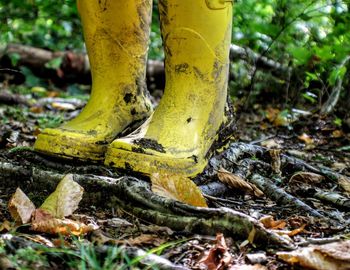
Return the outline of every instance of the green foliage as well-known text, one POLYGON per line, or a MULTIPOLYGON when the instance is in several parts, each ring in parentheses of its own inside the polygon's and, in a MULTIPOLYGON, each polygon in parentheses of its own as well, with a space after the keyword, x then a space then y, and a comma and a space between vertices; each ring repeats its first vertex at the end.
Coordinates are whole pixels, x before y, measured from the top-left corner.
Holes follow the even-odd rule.
POLYGON ((83 45, 80 28, 80 21, 78 17, 75 2, 74 0, 61 0, 57 1, 49 0, 13 0, 11 1, 2 1, 0 4, 0 18, 1 28, 0 43, 21 43, 54 50, 63 50, 67 48, 76 48, 81 49, 83 45))
MULTIPOLYGON (((13 0, 8 3, 0 2, 0 44, 14 43, 18 43, 30 45, 37 47, 50 49, 56 51, 68 49, 77 50, 83 50, 84 45, 82 36, 81 25, 78 14, 75 0, 13 0)), ((149 57, 153 59, 163 59, 163 54, 162 41, 160 36, 159 17, 157 7, 158 1, 154 1, 153 16, 153 22, 151 26, 149 57)), ((50 62, 49 67, 55 68, 60 64, 61 59, 57 58, 50 62)), ((19 55, 11 55, 12 62, 14 66, 19 59, 19 55)))
MULTIPOLYGON (((236 0, 234 4, 234 17, 232 30, 234 43, 253 50, 258 53, 286 66, 292 67, 294 72, 291 84, 287 78, 277 78, 265 71, 254 72, 254 63, 248 63, 244 61, 238 61, 232 64, 232 70, 236 79, 231 84, 232 94, 239 97, 241 93, 247 94, 247 90, 253 90, 250 96, 255 97, 265 92, 274 93, 288 97, 279 92, 284 91, 290 93, 297 92, 300 98, 308 104, 316 107, 321 102, 315 102, 326 98, 339 79, 344 79, 344 87, 349 84, 348 74, 349 62, 343 62, 350 53, 350 0, 236 0), (308 91, 312 95, 305 95, 308 91)), ((13 0, 8 3, 0 3, 0 45, 13 42, 48 48, 55 51, 67 49, 80 50, 84 48, 80 22, 76 7, 75 0, 13 0)), ((150 59, 160 59, 164 58, 161 36, 159 27, 158 0, 154 0, 153 17, 149 55, 150 59)), ((23 69, 23 73, 27 76, 27 84, 31 86, 40 85, 40 81, 28 70, 23 69)), ((57 58, 46 65, 52 68, 57 68, 60 64, 61 59, 57 58)), ((18 55, 11 55, 11 60, 14 65, 19 59, 18 55)))
MULTIPOLYGON (((334 86, 337 80, 346 77, 347 69, 346 65, 342 64, 344 60, 350 53, 350 0, 330 0, 237 0, 235 4, 235 10, 233 30, 233 42, 245 47, 249 47, 263 55, 275 60, 287 66, 291 66, 295 72, 296 79, 293 86, 297 88, 305 88, 304 94, 307 90, 321 99, 331 87, 334 86), (316 88, 306 89, 312 86, 316 88)), ((261 77, 258 71, 255 77, 255 90, 259 90, 260 85, 264 88, 270 87, 270 77, 265 74, 261 77)), ((312 95, 301 95, 310 102, 316 104, 315 99, 312 95)), ((278 89, 287 89, 286 82, 282 81, 278 89)), ((238 75, 238 80, 243 79, 239 75, 245 73, 241 71, 238 75)), ((236 94, 240 90, 234 89, 236 94)), ((234 84, 235 88, 240 87, 234 84)))

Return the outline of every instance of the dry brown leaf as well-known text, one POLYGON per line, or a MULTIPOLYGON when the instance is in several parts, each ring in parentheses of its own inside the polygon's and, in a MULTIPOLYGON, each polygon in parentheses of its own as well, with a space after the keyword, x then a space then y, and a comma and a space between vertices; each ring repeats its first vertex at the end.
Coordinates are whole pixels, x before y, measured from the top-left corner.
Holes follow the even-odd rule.
POLYGON ((255 195, 255 196, 259 197, 263 196, 263 192, 253 184, 249 183, 243 179, 243 178, 228 171, 221 167, 218 171, 217 175, 220 181, 228 185, 232 188, 238 189, 249 194, 255 195))
POLYGON ((296 264, 310 269, 321 270, 346 270, 350 269, 350 240, 345 241, 323 245, 317 246, 312 246, 304 248, 299 249, 295 251, 289 252, 278 252, 277 254, 279 258, 292 265, 296 264))
POLYGON ((335 138, 339 138, 344 137, 344 132, 340 130, 334 130, 332 133, 332 137, 335 138))
POLYGON ((72 214, 78 207, 78 205, 82 198, 84 189, 77 183, 73 179, 72 174, 68 174, 63 178, 57 186, 55 191, 51 194, 49 196, 44 202, 40 208, 45 210, 52 215, 57 218, 61 218, 66 217, 72 214))
POLYGON ((281 147, 281 145, 274 139, 270 139, 265 141, 264 141, 259 144, 262 144, 260 145, 269 149, 280 149, 281 147))
POLYGON ((89 224, 87 225, 83 223, 64 218, 61 219, 53 217, 51 214, 42 209, 36 209, 33 215, 32 224, 31 229, 35 231, 50 234, 73 235, 77 236, 82 235, 95 230, 99 227, 94 224, 89 224))
POLYGON ((273 124, 275 126, 287 126, 289 125, 291 121, 286 114, 282 112, 278 109, 273 108, 269 107, 265 112, 267 120, 273 124))
POLYGON ((10 200, 8 205, 8 209, 11 215, 11 216, 17 223, 24 224, 29 222, 31 218, 32 214, 35 210, 35 206, 22 190, 19 188, 17 188, 15 193, 12 196, 10 200))
POLYGON ((307 145, 312 145, 314 144, 314 140, 308 135, 305 133, 301 134, 303 135, 298 136, 298 139, 305 143, 307 145))
POLYGON ((284 229, 286 226, 286 221, 282 220, 279 220, 275 221, 273 217, 273 216, 268 215, 259 219, 259 220, 263 225, 266 229, 284 229))
POLYGON ((280 149, 270 149, 269 152, 271 159, 271 164, 273 172, 278 175, 281 175, 281 159, 280 155, 281 151, 280 149))
POLYGON ((289 181, 289 185, 290 184, 294 182, 298 183, 313 184, 320 184, 325 178, 324 176, 317 174, 309 172, 299 172, 295 174, 294 174, 289 181))
POLYGON ((344 176, 340 176, 340 177, 338 181, 339 186, 347 193, 350 194, 350 179, 348 177, 344 176))
POLYGON ((224 237, 223 234, 218 234, 216 238, 216 244, 209 251, 199 262, 200 265, 204 266, 209 270, 219 270, 226 269, 229 264, 230 264, 232 260, 232 256, 230 253, 228 248, 224 237))
POLYGON ((163 239, 160 239, 158 235, 152 234, 143 234, 137 237, 123 240, 124 244, 128 244, 132 246, 136 245, 137 246, 151 245, 158 246, 162 245, 167 240, 163 239))
POLYGON ((200 207, 208 207, 204 198, 200 190, 194 182, 187 177, 182 175, 172 174, 155 173, 151 175, 152 189, 153 192, 158 195, 172 199, 195 206, 200 207))

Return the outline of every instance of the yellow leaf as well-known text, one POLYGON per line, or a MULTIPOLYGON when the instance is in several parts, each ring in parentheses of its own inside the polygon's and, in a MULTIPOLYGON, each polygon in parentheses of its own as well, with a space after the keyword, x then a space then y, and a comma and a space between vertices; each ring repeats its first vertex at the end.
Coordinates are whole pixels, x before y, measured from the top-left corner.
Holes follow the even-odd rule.
POLYGON ((263 192, 253 184, 249 183, 243 179, 243 178, 238 175, 236 175, 222 168, 220 168, 217 174, 220 181, 228 185, 232 188, 235 188, 240 190, 249 194, 255 195, 255 196, 259 197, 263 196, 263 192))
POLYGON ((72 214, 78 207, 78 205, 82 198, 83 192, 83 188, 77 183, 73 179, 73 177, 70 173, 61 180, 56 189, 44 202, 40 208, 45 210, 53 216, 57 218, 61 218, 66 217, 72 214))
POLYGON ((158 195, 172 199, 195 206, 200 207, 208 207, 204 198, 199 188, 187 177, 182 175, 172 174, 159 173, 155 173, 151 175, 152 191, 158 195))
POLYGON ((10 200, 8 205, 8 209, 10 213, 12 218, 17 222, 23 224, 27 223, 30 221, 32 214, 35 210, 35 206, 22 190, 19 188, 17 188, 15 193, 12 196, 10 200))
POLYGON ((0 233, 2 233, 6 231, 8 232, 9 231, 12 229, 12 225, 11 224, 8 220, 4 220, 0 225, 0 233))

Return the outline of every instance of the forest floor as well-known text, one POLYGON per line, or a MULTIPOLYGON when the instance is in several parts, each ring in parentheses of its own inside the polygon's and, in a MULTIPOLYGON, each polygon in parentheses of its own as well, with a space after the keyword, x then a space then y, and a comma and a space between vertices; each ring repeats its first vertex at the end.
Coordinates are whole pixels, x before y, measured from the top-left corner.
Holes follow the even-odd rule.
MULTIPOLYGON (((266 149, 271 156, 266 162, 272 163, 271 181, 277 189, 281 189, 294 198, 303 202, 323 216, 316 217, 296 206, 269 195, 258 195, 247 188, 227 188, 223 194, 209 194, 204 197, 211 208, 227 207, 245 214, 260 221, 265 228, 281 235, 293 243, 297 249, 295 254, 283 254, 284 249, 256 246, 247 238, 240 241, 231 236, 216 234, 208 235, 175 230, 165 226, 153 224, 121 208, 98 204, 84 199, 71 218, 83 220, 96 225, 100 228, 85 235, 71 236, 60 236, 34 232, 29 225, 16 226, 8 210, 8 203, 17 186, 5 180, 0 181, 0 269, 270 269, 305 269, 299 265, 310 266, 308 258, 315 257, 317 269, 349 269, 350 232, 350 127, 344 119, 339 119, 333 116, 323 117, 316 114, 289 115, 272 105, 255 105, 253 111, 241 113, 237 125, 237 141, 266 149), (280 158, 281 154, 303 161, 312 168, 316 168, 324 174, 309 170, 288 172, 288 169, 280 158)), ((57 98, 58 92, 42 89, 32 89, 32 91, 15 95, 7 93, 12 98, 0 100, 0 162, 8 162, 12 160, 18 163, 38 162, 43 169, 51 169, 54 162, 63 174, 70 172, 64 166, 72 165, 68 162, 46 159, 50 166, 45 168, 46 157, 39 156, 33 159, 32 147, 36 137, 44 127, 54 127, 78 114, 87 99, 57 98)), ((105 175, 113 177, 117 175, 112 170, 103 166, 87 164, 84 172, 84 164, 78 164, 80 170, 89 175, 105 175)), ((24 191, 37 206, 51 193, 46 190, 29 190, 24 187, 24 191)), ((219 175, 213 175, 210 180, 219 183, 219 175)), ((31 179, 19 179, 27 182, 31 179)))

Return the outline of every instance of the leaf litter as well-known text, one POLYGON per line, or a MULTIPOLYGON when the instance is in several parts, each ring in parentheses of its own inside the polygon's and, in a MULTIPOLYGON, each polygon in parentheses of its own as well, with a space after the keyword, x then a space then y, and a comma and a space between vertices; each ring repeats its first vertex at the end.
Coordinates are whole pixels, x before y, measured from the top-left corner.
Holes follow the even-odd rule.
MULTIPOLYGON (((331 257, 335 267, 347 267, 348 258, 333 254, 340 249, 349 254, 349 248, 339 236, 346 237, 346 229, 335 226, 324 221, 301 215, 286 205, 283 209, 277 204, 255 190, 244 177, 239 176, 238 179, 247 182, 233 185, 231 179, 222 181, 226 184, 238 195, 234 197, 228 197, 229 200, 240 202, 236 208, 261 220, 265 227, 279 232, 299 243, 318 243, 314 246, 300 247, 294 252, 284 255, 288 264, 295 265, 302 265, 309 258, 315 258, 319 261, 314 265, 305 264, 312 269, 324 269, 321 264, 328 265, 327 258, 331 257), (320 248, 323 241, 336 242, 325 248, 320 248), (267 221, 262 219, 267 214, 271 214, 267 221)), ((349 196, 349 155, 343 154, 333 149, 341 149, 344 141, 349 146, 348 134, 326 125, 320 132, 312 129, 294 128, 292 137, 276 136, 266 142, 265 147, 273 149, 281 149, 281 153, 289 152, 302 157, 307 161, 313 164, 320 164, 331 167, 344 175, 335 182, 301 171, 277 182, 280 186, 284 184, 287 190, 302 190, 309 192, 316 187, 327 190, 341 190, 343 195, 349 196), (332 148, 332 155, 327 151, 332 148)), ((82 232, 81 228, 68 225, 64 222, 66 213, 77 211, 86 211, 93 215, 99 216, 94 218, 103 230, 108 231, 108 235, 114 235, 108 239, 119 240, 119 244, 147 246, 161 245, 177 236, 169 233, 166 229, 154 228, 152 232, 147 231, 148 225, 141 224, 135 225, 135 218, 128 216, 128 213, 118 213, 119 209, 97 213, 84 207, 76 208, 67 212, 63 209, 59 209, 53 202, 62 202, 60 196, 54 195, 46 206, 41 207, 53 213, 47 213, 39 208, 33 212, 39 222, 50 220, 44 227, 46 232, 58 233, 60 228, 69 232, 73 231, 82 232), (118 225, 113 228, 107 224, 117 224, 111 220, 117 215, 126 218, 132 225, 118 225), (62 223, 55 223, 58 219, 62 223), (61 218, 55 217, 56 213, 61 218)), ((56 108, 53 102, 43 104, 37 112, 29 112, 30 118, 35 114, 25 125, 20 121, 11 121, 11 128, 6 130, 2 127, 0 145, 8 149, 14 147, 31 146, 38 132, 36 120, 45 110, 68 111, 74 107, 62 105, 56 108)), ((203 254, 204 250, 209 250, 219 244, 217 240, 209 239, 202 236, 192 239, 165 252, 164 256, 195 269, 203 254)), ((287 266, 280 261, 276 261, 275 255, 267 252, 262 264, 252 261, 247 264, 254 253, 253 247, 232 243, 226 244, 227 250, 231 257, 231 264, 225 265, 226 269, 276 269, 269 267, 273 264, 287 266)), ((193 184, 181 184, 182 177, 170 175, 155 176, 154 189, 160 195, 177 200, 183 201, 182 191, 193 184)), ((274 129, 281 128, 296 122, 292 120, 281 110, 270 110, 268 118, 263 128, 265 138, 276 134, 274 129)), ((333 206, 324 204, 314 199, 308 199, 309 203, 325 211, 338 211, 333 206)), ((5 216, 1 216, 2 220, 0 227, 4 233, 14 229, 14 224, 6 220, 5 216)), ((274 171, 278 176, 278 169, 285 170, 279 159, 279 154, 274 152, 278 155, 270 156, 271 160, 276 164, 274 171)), ((250 137, 249 130, 241 127, 238 132, 247 132, 240 138, 247 138, 251 140, 259 140, 262 133, 256 132, 257 137, 250 137)), ((299 126, 311 127, 306 122, 311 121, 314 127, 318 125, 310 116, 309 119, 301 119, 299 126)), ((28 212, 15 210, 17 214, 17 220, 28 219, 28 212)), ((46 246, 55 245, 55 239, 50 243, 50 239, 44 234, 44 239, 35 240, 44 243, 47 238, 46 246)), ((207 202, 201 197, 200 205, 206 207, 207 202)), ((23 202, 27 208, 30 213, 32 207, 23 202)), ((95 230, 90 234, 95 235, 99 230, 95 230)), ((228 172, 229 177, 236 174, 228 172)), ((38 236, 31 234, 34 239, 38 236)), ((74 113, 67 113, 68 117, 74 113)), ((2 111, 3 115, 9 114, 2 111)), ((212 206, 212 202, 207 203, 212 206)), ((33 218, 26 223, 31 222, 33 218)))

